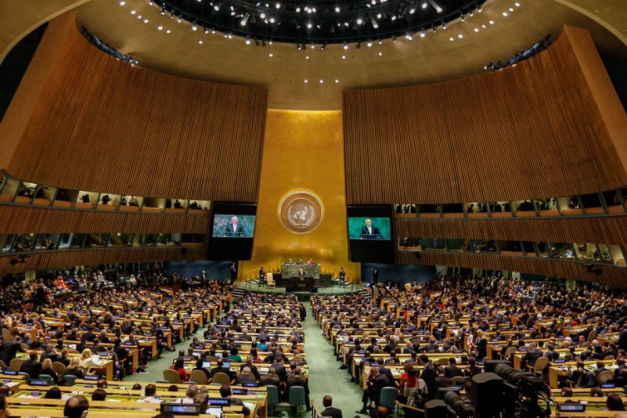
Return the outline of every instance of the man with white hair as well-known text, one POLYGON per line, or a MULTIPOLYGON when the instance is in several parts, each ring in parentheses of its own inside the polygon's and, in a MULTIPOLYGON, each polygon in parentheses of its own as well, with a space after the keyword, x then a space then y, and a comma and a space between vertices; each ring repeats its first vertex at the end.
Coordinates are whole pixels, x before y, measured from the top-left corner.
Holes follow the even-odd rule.
POLYGON ((225 237, 240 237, 244 235, 244 230, 243 226, 239 224, 239 220, 237 216, 233 216, 231 219, 231 222, 227 224, 224 234, 225 237))
POLYGON ((240 385, 246 383, 255 383, 256 379, 252 372, 250 366, 249 368, 248 366, 243 368, 240 374, 239 373, 234 382, 238 385, 240 385))

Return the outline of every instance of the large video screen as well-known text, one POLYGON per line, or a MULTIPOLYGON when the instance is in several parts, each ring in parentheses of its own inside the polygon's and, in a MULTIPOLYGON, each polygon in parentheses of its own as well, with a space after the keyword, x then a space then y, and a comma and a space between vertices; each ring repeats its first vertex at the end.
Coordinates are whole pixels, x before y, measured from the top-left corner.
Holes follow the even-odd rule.
POLYGON ((254 234, 256 217, 252 215, 218 214, 214 214, 212 234, 213 237, 236 238, 253 238, 254 234))
POLYGON ((347 210, 348 224, 348 232, 350 256, 351 261, 355 262, 370 263, 394 263, 394 259, 392 217, 392 206, 349 206, 347 210))
POLYGON ((256 215, 256 205, 250 204, 241 204, 217 202, 212 205, 212 218, 211 223, 212 227, 208 255, 208 259, 213 260, 250 260, 252 256, 252 252, 255 229, 256 215))
POLYGON ((350 240, 391 240, 391 226, 389 217, 348 217, 348 231, 350 240))

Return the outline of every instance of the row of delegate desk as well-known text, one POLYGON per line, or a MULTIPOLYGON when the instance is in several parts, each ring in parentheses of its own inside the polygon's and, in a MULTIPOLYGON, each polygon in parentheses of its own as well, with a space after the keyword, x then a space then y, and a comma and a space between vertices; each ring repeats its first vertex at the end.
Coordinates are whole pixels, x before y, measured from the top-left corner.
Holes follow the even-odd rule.
MULTIPOLYGON (((143 388, 151 382, 128 382, 108 381, 105 389, 107 396, 106 401, 91 401, 91 395, 96 388, 96 381, 80 379, 72 387, 58 387, 62 393, 63 399, 45 399, 44 395, 52 386, 46 385, 40 381, 34 380, 28 385, 22 375, 4 374, 7 372, 0 372, 0 377, 5 385, 9 386, 13 393, 7 400, 12 416, 23 417, 35 416, 62 417, 65 403, 67 398, 79 394, 85 396, 89 402, 89 416, 114 418, 123 417, 151 417, 159 413, 161 407, 160 403, 149 403, 137 402, 145 397, 143 388), (134 390, 129 387, 136 383, 142 384, 142 390, 134 390)), ((240 399, 251 411, 250 417, 267 418, 267 390, 263 387, 245 387, 236 385, 231 387, 233 393, 232 397, 240 399)), ((176 402, 184 397, 188 386, 183 384, 156 383, 157 389, 156 396, 164 403, 176 402), (169 390, 174 386, 178 388, 176 392, 169 390)), ((206 385, 210 402, 208 413, 201 416, 216 417, 209 412, 217 406, 212 404, 212 400, 221 398, 219 391, 221 385, 217 384, 206 385)), ((242 407, 234 405, 220 407, 222 418, 243 418, 242 407)))

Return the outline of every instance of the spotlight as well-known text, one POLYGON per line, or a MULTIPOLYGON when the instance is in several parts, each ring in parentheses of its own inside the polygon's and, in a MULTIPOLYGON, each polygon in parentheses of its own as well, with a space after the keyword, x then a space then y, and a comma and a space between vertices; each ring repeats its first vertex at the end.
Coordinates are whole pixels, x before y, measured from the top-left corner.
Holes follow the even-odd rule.
POLYGON ((426 33, 424 31, 424 30, 420 32, 420 37, 422 38, 426 37, 426 33))
POLYGON ((426 2, 423 2, 421 6, 423 8, 421 9, 425 9, 429 6, 428 5, 426 2))
POLYGON ((245 42, 247 44, 245 45, 250 45, 251 44, 251 40, 247 38, 245 42))
POLYGON ((311 29, 313 26, 314 25, 310 22, 308 22, 306 26, 307 26, 308 29, 311 29))
POLYGON ((374 29, 378 29, 379 27, 379 25, 375 18, 371 16, 370 18, 371 22, 372 25, 374 29))
POLYGON ((301 8, 299 7, 297 7, 296 10, 297 13, 300 13, 301 12, 301 8))
POLYGON ((337 6, 336 5, 335 10, 336 13, 340 13, 341 10, 339 6, 337 6))
POLYGON ((163 8, 162 7, 160 14, 163 16, 167 15, 166 14, 166 10, 163 8))
POLYGON ((430 5, 435 9, 438 14, 443 12, 443 8, 434 0, 427 0, 430 5))
POLYGON ((372 47, 372 42, 368 42, 367 45, 369 48, 372 47))
POLYGON ((247 23, 250 17, 249 13, 245 14, 240 23, 241 26, 246 26, 247 23))
POLYGON ((276 9, 280 9, 281 8, 281 4, 280 3, 276 3, 275 6, 276 9))
POLYGON ((343 46, 344 51, 345 50, 348 50, 349 48, 349 47, 348 43, 345 42, 343 46))
POLYGON ((362 18, 358 18, 356 22, 357 24, 361 25, 363 24, 363 20, 362 18))
POLYGON ((443 22, 442 25, 442 29, 445 30, 447 29, 447 26, 445 22, 443 22))

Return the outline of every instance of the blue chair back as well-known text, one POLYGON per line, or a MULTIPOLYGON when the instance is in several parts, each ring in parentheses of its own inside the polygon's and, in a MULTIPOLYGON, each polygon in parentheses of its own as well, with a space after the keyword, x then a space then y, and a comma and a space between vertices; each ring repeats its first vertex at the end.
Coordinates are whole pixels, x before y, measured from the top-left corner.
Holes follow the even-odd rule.
POLYGON ((279 392, 277 387, 273 385, 268 385, 267 387, 266 385, 267 391, 267 403, 268 407, 270 407, 275 406, 279 404, 279 392))
POLYGON ((40 374, 38 378, 39 380, 43 380, 48 382, 50 384, 54 384, 54 381, 51 375, 45 374, 40 374))
POLYGON ((288 403, 292 406, 300 406, 306 404, 306 397, 305 388, 301 386, 292 386, 289 390, 289 394, 288 403))
POLYGON ((73 375, 64 375, 64 378, 68 386, 74 386, 77 379, 77 376, 73 375))
POLYGON ((381 392, 379 404, 383 406, 385 406, 389 408, 393 408, 395 406, 396 396, 396 388, 392 387, 384 387, 381 392))

